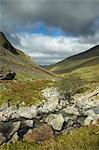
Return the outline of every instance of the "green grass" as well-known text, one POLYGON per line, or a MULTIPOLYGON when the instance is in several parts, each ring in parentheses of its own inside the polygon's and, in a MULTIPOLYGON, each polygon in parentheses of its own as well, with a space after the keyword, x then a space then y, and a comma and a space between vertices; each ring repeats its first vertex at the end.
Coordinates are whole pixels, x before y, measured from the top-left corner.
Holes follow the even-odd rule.
POLYGON ((74 56, 72 56, 60 62, 55 64, 48 67, 49 70, 54 72, 55 73, 60 75, 65 78, 66 77, 70 75, 79 75, 81 79, 92 81, 94 81, 99 82, 99 46, 96 46, 89 50, 84 52, 85 53, 81 53, 74 56))
POLYGON ((44 100, 44 97, 42 97, 41 92, 41 90, 45 88, 53 85, 53 82, 49 80, 41 80, 25 81, 20 81, 14 80, 12 81, 0 81, 0 105, 7 102, 10 98, 11 103, 14 104, 22 102, 22 101, 25 102, 26 105, 29 105, 38 103, 44 100))
POLYGON ((20 141, 13 144, 10 144, 1 146, 0 150, 98 150, 99 148, 99 126, 94 126, 92 125, 88 127, 82 127, 82 128, 71 131, 69 134, 66 134, 59 136, 58 137, 47 140, 46 141, 41 143, 41 144, 32 143, 24 142, 20 141))

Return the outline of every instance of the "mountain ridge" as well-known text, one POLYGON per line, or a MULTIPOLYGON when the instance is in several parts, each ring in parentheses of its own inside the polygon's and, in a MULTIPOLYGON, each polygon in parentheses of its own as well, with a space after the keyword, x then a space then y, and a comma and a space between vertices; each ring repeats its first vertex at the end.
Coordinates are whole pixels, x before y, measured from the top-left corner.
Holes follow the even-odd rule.
POLYGON ((97 45, 91 48, 86 51, 83 52, 69 57, 55 64, 48 66, 47 68, 51 71, 57 74, 65 76, 63 75, 65 75, 73 73, 80 73, 78 74, 85 73, 86 71, 88 72, 89 70, 89 74, 92 74, 93 71, 93 74, 96 74, 95 69, 97 69, 99 66, 99 45, 97 45))

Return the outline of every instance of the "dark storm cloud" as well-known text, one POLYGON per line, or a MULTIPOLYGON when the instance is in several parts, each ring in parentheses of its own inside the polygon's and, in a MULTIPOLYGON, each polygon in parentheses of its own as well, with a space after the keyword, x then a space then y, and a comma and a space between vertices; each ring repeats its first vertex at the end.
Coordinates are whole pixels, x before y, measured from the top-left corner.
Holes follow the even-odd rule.
POLYGON ((99 44, 99 0, 0 0, 0 30, 2 30, 6 35, 10 42, 16 47, 22 50, 29 55, 34 58, 40 64, 45 65, 54 63, 66 58, 66 57, 79 53, 88 49, 95 45, 99 44), (57 28, 62 29, 64 36, 63 34, 57 37, 53 36, 52 36, 48 33, 47 35, 39 34, 38 32, 34 34, 32 32, 35 28, 40 22, 46 24, 49 31, 54 27, 57 28), (68 32, 68 36, 66 36, 67 34, 68 32))
POLYGON ((91 34, 95 32, 94 25, 95 21, 98 19, 99 15, 99 1, 97 0, 0 0, 0 6, 1 20, 0 27, 4 30, 10 30, 8 31, 14 30, 15 32, 16 28, 21 27, 24 25, 25 27, 32 26, 34 23, 39 22, 45 22, 48 26, 52 26, 56 27, 56 26, 61 28, 65 31, 72 32, 78 35, 82 34, 84 35, 91 34))

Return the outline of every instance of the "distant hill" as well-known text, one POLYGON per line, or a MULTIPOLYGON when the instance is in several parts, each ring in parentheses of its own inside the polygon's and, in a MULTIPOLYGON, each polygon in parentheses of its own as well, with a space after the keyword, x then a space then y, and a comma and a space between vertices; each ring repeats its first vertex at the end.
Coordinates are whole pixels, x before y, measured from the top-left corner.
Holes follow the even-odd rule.
POLYGON ((73 56, 69 57, 58 63, 52 65, 48 67, 47 67, 50 71, 54 71, 53 72, 58 74, 64 76, 71 74, 78 74, 83 78, 99 78, 99 45, 96 46, 86 51, 73 56))
POLYGON ((8 40, 2 32, 0 32, 0 71, 3 70, 3 72, 6 72, 10 70, 11 72, 15 72, 16 73, 16 77, 19 78, 23 79, 24 78, 28 78, 26 79, 31 78, 35 79, 37 78, 41 79, 42 78, 48 78, 56 75, 47 70, 42 67, 41 67, 34 62, 33 62, 31 58, 22 52, 22 51, 15 48, 13 46, 8 40))

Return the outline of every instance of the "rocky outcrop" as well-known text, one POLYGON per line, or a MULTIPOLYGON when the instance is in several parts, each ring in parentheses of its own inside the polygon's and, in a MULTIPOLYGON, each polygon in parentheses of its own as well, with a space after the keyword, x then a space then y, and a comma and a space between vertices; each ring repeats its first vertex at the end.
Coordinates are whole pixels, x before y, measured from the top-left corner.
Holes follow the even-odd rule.
POLYGON ((15 79, 16 73, 9 73, 11 72, 4 74, 0 74, 0 80, 11 80, 15 79))
POLYGON ((51 136, 55 136, 62 133, 67 132, 71 129, 83 126, 87 126, 91 124, 94 124, 99 125, 99 106, 98 104, 99 100, 97 99, 99 94, 99 90, 98 89, 94 91, 90 94, 79 95, 76 95, 71 98, 67 96, 65 92, 53 87, 54 88, 47 88, 44 90, 42 90, 42 95, 45 97, 46 101, 45 100, 43 104, 37 104, 35 107, 34 105, 30 106, 25 106, 19 105, 19 107, 10 105, 10 103, 8 104, 2 105, 0 109, 0 141, 1 139, 0 144, 2 144, 5 142, 14 142, 17 140, 24 140, 22 139, 29 141, 36 141, 36 142, 44 140, 50 137, 51 136), (71 102, 72 99, 72 104, 71 102))

